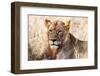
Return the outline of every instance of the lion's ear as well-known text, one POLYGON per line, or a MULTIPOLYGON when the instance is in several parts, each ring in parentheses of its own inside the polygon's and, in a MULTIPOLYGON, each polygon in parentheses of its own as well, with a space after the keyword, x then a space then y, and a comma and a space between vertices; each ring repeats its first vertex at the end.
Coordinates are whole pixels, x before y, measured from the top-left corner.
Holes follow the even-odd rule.
POLYGON ((65 22, 65 26, 66 30, 69 30, 71 26, 71 20, 65 22))
POLYGON ((51 22, 50 20, 46 19, 45 20, 45 26, 48 27, 50 26, 51 22))

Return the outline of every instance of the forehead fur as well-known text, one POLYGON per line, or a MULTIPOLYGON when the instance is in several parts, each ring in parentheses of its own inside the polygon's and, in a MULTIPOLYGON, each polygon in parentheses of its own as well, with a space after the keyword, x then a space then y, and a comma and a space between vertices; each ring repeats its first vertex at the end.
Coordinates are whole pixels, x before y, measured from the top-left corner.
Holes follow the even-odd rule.
POLYGON ((64 29, 69 30, 71 24, 71 20, 65 22, 60 20, 53 20, 45 19, 45 23, 46 27, 50 28, 48 29, 60 28, 58 27, 62 28, 66 28, 64 29))

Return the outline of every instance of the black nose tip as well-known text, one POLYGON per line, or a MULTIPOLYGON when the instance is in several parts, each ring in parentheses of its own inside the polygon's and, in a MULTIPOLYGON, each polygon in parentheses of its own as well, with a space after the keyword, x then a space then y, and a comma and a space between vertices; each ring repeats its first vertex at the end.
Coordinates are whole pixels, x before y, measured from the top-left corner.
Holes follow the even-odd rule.
POLYGON ((56 39, 52 39, 53 42, 57 40, 56 39))

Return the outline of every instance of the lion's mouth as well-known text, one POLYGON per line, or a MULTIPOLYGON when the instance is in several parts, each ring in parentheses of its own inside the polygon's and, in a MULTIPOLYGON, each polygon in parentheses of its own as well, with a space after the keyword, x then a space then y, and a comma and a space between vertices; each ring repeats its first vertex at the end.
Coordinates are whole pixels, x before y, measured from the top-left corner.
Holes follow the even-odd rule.
POLYGON ((49 41, 50 47, 51 48, 57 48, 55 49, 60 48, 58 47, 62 44, 61 43, 60 41, 49 41))

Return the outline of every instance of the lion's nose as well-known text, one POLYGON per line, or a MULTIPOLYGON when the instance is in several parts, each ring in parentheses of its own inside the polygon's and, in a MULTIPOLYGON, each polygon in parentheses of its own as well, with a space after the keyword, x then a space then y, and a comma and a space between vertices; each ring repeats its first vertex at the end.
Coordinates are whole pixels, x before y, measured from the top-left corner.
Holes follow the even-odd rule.
POLYGON ((53 42, 57 41, 55 40, 57 39, 52 39, 53 42))

